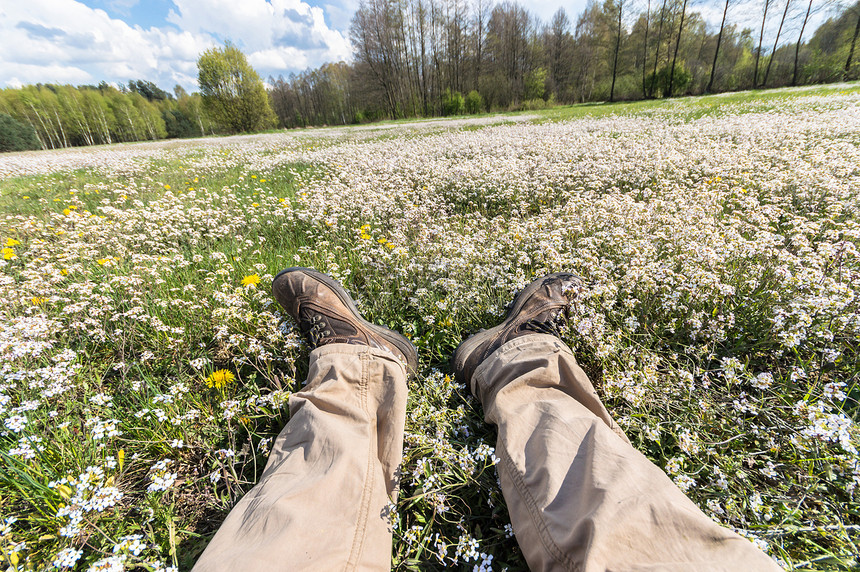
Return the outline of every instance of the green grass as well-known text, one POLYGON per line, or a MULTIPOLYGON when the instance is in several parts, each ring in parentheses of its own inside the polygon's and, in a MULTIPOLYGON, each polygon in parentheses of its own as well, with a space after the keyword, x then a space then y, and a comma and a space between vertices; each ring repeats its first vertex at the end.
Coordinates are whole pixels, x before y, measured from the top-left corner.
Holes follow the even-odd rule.
POLYGON ((635 115, 644 113, 665 112, 694 119, 707 115, 719 114, 740 104, 754 104, 745 108, 744 112, 758 112, 772 109, 774 104, 799 97, 860 93, 860 82, 853 82, 845 86, 831 86, 825 85, 813 87, 789 88, 741 91, 710 95, 611 103, 607 102, 589 103, 555 107, 545 110, 530 112, 517 112, 510 115, 527 114, 537 114, 544 120, 554 121, 583 118, 598 118, 614 115, 635 115))

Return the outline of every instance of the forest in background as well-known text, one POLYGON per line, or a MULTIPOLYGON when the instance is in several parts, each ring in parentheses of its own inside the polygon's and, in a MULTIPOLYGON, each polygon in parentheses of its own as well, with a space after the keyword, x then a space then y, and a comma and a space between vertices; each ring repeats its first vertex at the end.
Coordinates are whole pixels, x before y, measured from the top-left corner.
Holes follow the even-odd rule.
POLYGON ((144 80, 133 80, 120 89, 104 82, 96 86, 79 86, 43 84, 0 90, 0 125, 5 114, 9 133, 17 126, 19 134, 17 148, 13 147, 15 140, 0 133, 0 152, 38 148, 46 149, 170 138, 195 137, 214 134, 222 130, 209 117, 203 107, 202 97, 197 93, 189 95, 180 85, 171 94, 144 80), (25 145, 34 139, 38 145, 25 145))
POLYGON ((365 0, 353 17, 350 33, 354 51, 352 63, 331 63, 299 74, 269 79, 273 108, 284 126, 300 126, 419 116, 456 115, 483 111, 533 109, 560 103, 629 100, 852 80, 860 77, 855 50, 860 28, 860 2, 839 6, 819 0, 760 0, 756 17, 737 14, 741 0, 711 0, 697 7, 718 9, 723 16, 720 27, 709 26, 688 0, 611 0, 591 2, 573 23, 562 8, 545 24, 514 1, 495 4, 490 0, 365 0), (811 16, 823 9, 834 14, 812 34, 807 26, 811 16))
MULTIPOLYGON (((281 128, 356 123, 385 119, 544 108, 558 104, 642 99, 851 80, 860 78, 856 52, 860 21, 860 2, 835 8, 821 0, 760 0, 760 13, 738 25, 740 0, 713 0, 710 7, 721 11, 722 24, 711 27, 688 0, 623 0, 592 1, 573 23, 562 8, 545 24, 514 1, 495 4, 490 0, 370 0, 361 3, 352 20, 350 34, 354 51, 352 62, 327 63, 318 68, 267 80, 269 101, 281 128), (833 15, 812 33, 806 28, 811 16, 821 10, 831 10, 833 15)), ((0 150, 54 148, 236 132, 235 127, 216 120, 200 93, 189 94, 179 85, 170 93, 145 80, 131 80, 127 86, 78 86, 45 84, 0 90, 0 141, 0 150)))

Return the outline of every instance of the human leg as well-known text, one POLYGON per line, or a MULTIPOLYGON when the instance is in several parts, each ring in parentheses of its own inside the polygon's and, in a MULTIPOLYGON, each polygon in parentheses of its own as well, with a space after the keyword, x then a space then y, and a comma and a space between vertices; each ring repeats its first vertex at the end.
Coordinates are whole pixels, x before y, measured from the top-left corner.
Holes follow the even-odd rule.
POLYGON ((236 504, 195 566, 195 572, 223 571, 326 570, 390 570, 392 540, 388 509, 397 492, 396 470, 401 460, 408 372, 414 371, 417 355, 409 342, 397 334, 365 323, 341 287, 334 280, 305 269, 293 269, 275 279, 275 296, 317 346, 311 355, 307 384, 302 391, 290 396, 290 420, 277 438, 259 483, 236 504))
POLYGON ((484 407, 486 421, 498 427, 499 477, 518 542, 532 570, 780 570, 776 564, 747 540, 713 522, 659 469, 633 447, 609 415, 571 351, 555 337, 547 334, 565 306, 564 290, 576 285, 569 279, 556 277, 550 284, 531 285, 524 301, 520 295, 504 324, 481 335, 458 351, 454 363, 484 407))

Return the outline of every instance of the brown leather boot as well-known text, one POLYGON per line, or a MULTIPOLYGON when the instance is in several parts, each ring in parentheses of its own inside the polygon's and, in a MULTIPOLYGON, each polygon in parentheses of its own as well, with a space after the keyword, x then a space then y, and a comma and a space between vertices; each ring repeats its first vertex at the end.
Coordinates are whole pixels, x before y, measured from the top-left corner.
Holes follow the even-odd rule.
POLYGON ((502 323, 488 330, 482 330, 461 343, 453 355, 453 369, 458 381, 469 385, 473 374, 479 364, 505 343, 517 337, 535 333, 545 333, 560 337, 559 329, 567 320, 572 297, 582 286, 583 280, 575 274, 561 272, 548 275, 532 282, 517 295, 510 306, 505 319, 502 323))
POLYGON ((282 270, 273 281, 273 293, 276 300, 297 323, 313 347, 334 343, 341 343, 365 345, 387 351, 405 363, 409 377, 415 374, 417 367, 417 350, 407 338, 389 329, 369 323, 361 316, 352 299, 342 286, 330 276, 308 268, 295 267, 282 270))

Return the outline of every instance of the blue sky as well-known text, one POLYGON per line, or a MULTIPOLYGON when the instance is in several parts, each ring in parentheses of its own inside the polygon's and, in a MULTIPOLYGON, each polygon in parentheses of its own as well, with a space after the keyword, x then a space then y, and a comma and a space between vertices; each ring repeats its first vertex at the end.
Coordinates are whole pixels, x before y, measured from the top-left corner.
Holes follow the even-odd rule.
MULTIPOLYGON (((97 84, 102 81, 126 84, 131 79, 147 79, 170 91, 177 83, 189 91, 196 90, 196 60, 201 52, 228 39, 241 48, 262 77, 286 75, 330 61, 349 60, 351 56, 348 30, 351 17, 358 5, 358 0, 1 0, 0 5, 0 87, 41 83, 97 84)), ((520 4, 546 22, 559 7, 564 7, 573 23, 587 0, 520 0, 520 4)), ((760 0, 743 0, 734 10, 740 25, 753 27, 760 0)), ((720 21, 722 0, 708 0, 693 7, 716 26, 720 21)), ((824 17, 823 12, 807 30, 809 35, 824 17)))

